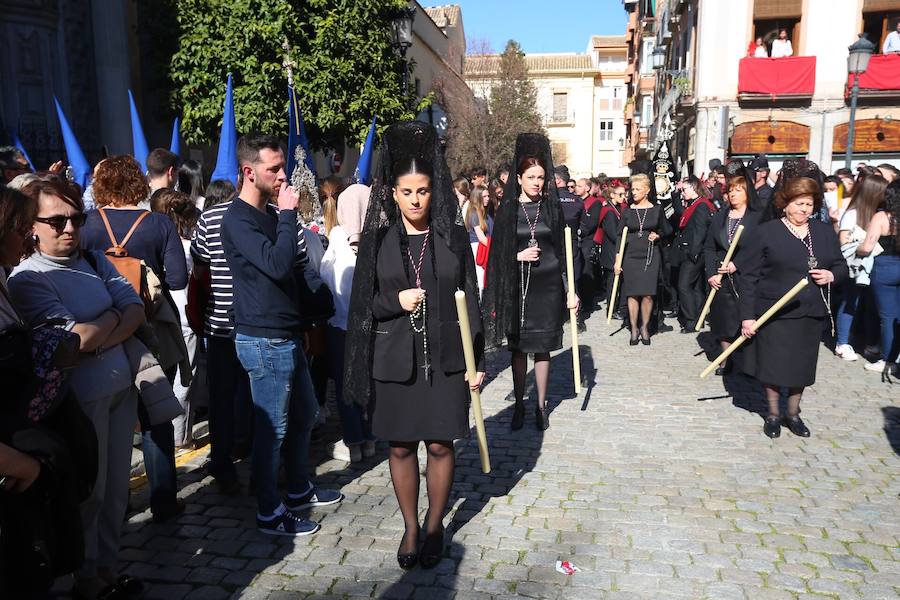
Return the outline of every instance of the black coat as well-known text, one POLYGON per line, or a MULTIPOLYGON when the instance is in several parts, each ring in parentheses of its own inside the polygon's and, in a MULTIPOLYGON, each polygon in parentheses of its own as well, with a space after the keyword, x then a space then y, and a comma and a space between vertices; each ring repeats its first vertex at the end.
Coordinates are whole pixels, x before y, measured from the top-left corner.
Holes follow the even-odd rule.
MULTIPOLYGON (((778 218, 758 225, 736 262, 739 289, 741 293, 739 304, 741 320, 756 319, 772 306, 801 279, 808 276, 808 252, 802 241, 797 239, 778 218)), ((831 226, 821 222, 810 220, 808 224, 819 269, 828 269, 835 275, 835 285, 839 285, 848 275, 848 267, 841 252, 837 236, 831 226)), ((818 286, 811 282, 781 310, 778 317, 825 317, 828 313, 818 286)))
MULTIPOLYGON (((728 240, 728 208, 723 208, 714 215, 707 232, 704 245, 704 251, 705 271, 707 279, 717 274, 730 244, 728 240)), ((731 261, 737 263, 738 256, 749 243, 751 238, 757 234, 756 229, 760 221, 761 213, 757 211, 751 211, 748 207, 741 222, 744 229, 735 252, 731 261)))
POLYGON ((601 244, 601 265, 603 268, 610 269, 614 268, 615 260, 615 256, 618 250, 619 238, 619 208, 615 206, 614 210, 608 210, 604 216, 600 226, 603 231, 603 238, 601 244))
MULTIPOLYGON (((375 334, 373 354, 372 378, 383 381, 408 381, 415 370, 415 338, 410 325, 409 315, 399 303, 399 291, 412 288, 402 260, 399 228, 402 224, 394 224, 385 234, 378 252, 375 294, 372 303, 375 334)), ((451 251, 444 239, 438 235, 433 241, 440 290, 439 307, 440 332, 438 341, 429 339, 429 344, 439 344, 442 371, 448 374, 466 371, 454 295, 458 289, 464 289, 465 266, 460 264, 455 253, 451 251)), ((468 310, 477 361, 480 366, 483 362, 484 339, 478 298, 467 294, 468 310)), ((466 253, 468 259, 474 263, 471 253, 466 253)))
POLYGON ((698 199, 697 205, 683 229, 679 230, 676 236, 675 245, 682 257, 695 263, 700 259, 708 230, 714 214, 706 204, 698 199))

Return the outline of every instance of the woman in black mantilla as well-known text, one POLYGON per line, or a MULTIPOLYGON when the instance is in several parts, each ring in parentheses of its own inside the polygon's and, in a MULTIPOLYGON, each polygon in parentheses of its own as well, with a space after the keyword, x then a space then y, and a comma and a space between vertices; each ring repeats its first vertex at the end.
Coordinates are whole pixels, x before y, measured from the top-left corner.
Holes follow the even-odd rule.
MULTIPOLYGON (((401 567, 408 570, 418 562, 425 568, 433 568, 443 555, 443 519, 452 484, 455 462, 452 440, 468 435, 467 405, 469 394, 454 295, 457 289, 465 289, 479 366, 483 363, 483 339, 474 264, 467 231, 455 223, 458 207, 434 128, 420 121, 389 126, 384 136, 378 180, 373 187, 358 254, 349 314, 346 351, 345 400, 365 406, 374 392, 373 434, 390 442, 390 473, 406 529, 396 556, 401 567), (418 548, 419 465, 416 451, 421 440, 427 445, 427 487, 429 503, 421 552, 418 548)), ((481 366, 473 388, 479 388, 484 376, 481 366)))
MULTIPOLYGON (((744 249, 756 233, 763 209, 755 189, 753 177, 740 160, 735 160, 726 165, 726 192, 727 206, 715 213, 708 229, 704 245, 704 257, 706 275, 709 285, 718 290, 709 310, 710 331, 720 343, 724 352, 741 332, 741 321, 738 309, 739 290, 737 286, 736 265, 744 249), (726 265, 722 264, 738 228, 741 224, 744 228, 731 261, 726 265)), ((730 358, 728 364, 717 367, 715 375, 724 375, 732 361, 738 360, 739 352, 730 358)))
POLYGON ((615 273, 622 273, 622 295, 627 298, 628 309, 631 332, 630 345, 637 345, 640 340, 645 345, 650 345, 649 325, 660 278, 661 256, 657 242, 662 238, 671 235, 671 227, 660 204, 651 199, 651 182, 647 175, 639 173, 631 177, 631 197, 629 207, 623 211, 619 224, 619 235, 628 227, 627 241, 621 266, 615 273))
POLYGON ((488 287, 485 291, 485 309, 488 343, 499 346, 505 337, 512 354, 515 405, 511 425, 513 430, 521 429, 524 421, 524 395, 528 353, 533 353, 538 402, 535 412, 537 429, 546 430, 549 424, 546 402, 551 352, 562 347, 562 330, 567 307, 578 308, 578 299, 573 290, 566 290, 563 215, 556 187, 546 175, 554 168, 548 139, 541 134, 528 133, 517 136, 515 156, 516 176, 508 179, 498 214, 495 221, 488 267, 488 287))

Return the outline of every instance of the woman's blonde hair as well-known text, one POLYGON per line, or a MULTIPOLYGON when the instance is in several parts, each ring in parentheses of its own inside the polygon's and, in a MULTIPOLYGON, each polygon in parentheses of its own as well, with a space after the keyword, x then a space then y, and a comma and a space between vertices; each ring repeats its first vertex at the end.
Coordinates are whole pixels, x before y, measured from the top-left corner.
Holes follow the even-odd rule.
POLYGON ((332 176, 325 179, 319 187, 319 194, 322 207, 325 231, 326 235, 330 235, 332 228, 338 225, 337 208, 338 197, 343 190, 342 182, 336 177, 332 176))
POLYGON ((630 182, 633 187, 637 183, 642 183, 648 187, 648 190, 651 186, 650 179, 648 175, 641 173, 630 176, 630 182))
POLYGON ((468 198, 468 206, 467 213, 464 220, 466 228, 470 229, 468 218, 468 211, 474 209, 479 219, 479 227, 483 233, 487 233, 487 225, 485 212, 485 208, 483 202, 483 193, 488 189, 484 186, 473 186, 468 198))

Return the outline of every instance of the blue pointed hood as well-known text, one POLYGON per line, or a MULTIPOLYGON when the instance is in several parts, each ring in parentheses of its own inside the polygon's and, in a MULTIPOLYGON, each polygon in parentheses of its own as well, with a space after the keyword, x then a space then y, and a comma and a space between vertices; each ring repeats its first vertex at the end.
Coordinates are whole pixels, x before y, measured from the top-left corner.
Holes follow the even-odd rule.
POLYGON ((133 95, 129 88, 128 93, 130 108, 133 148, 133 156, 140 165, 143 172, 147 172, 146 161, 149 152, 149 148, 143 130, 133 95))
POLYGON ((235 119, 233 93, 233 76, 229 73, 228 77, 223 112, 223 116, 218 149, 217 161, 210 181, 221 179, 237 184, 239 171, 236 152, 237 138, 235 119))
POLYGON ((170 151, 176 155, 180 156, 180 117, 175 117, 173 124, 171 141, 170 144, 170 151))
POLYGON ((373 118, 354 176, 357 182, 364 185, 369 185, 371 178, 371 168, 373 160, 374 152, 376 129, 377 116, 373 118))
POLYGON ((13 144, 22 154, 32 170, 34 172, 34 166, 32 162, 19 137, 17 132, 13 132, 11 135, 13 144))
POLYGON ((86 189, 91 176, 91 168, 59 103, 55 96, 54 101, 62 135, 68 162, 72 169, 74 174, 74 181, 80 185, 82 189, 86 189))

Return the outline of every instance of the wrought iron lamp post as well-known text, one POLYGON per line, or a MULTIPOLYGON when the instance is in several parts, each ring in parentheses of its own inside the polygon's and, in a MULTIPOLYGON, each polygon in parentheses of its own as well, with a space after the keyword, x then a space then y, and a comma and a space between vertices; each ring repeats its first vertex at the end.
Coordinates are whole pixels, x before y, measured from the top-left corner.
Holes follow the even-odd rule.
POLYGON ((861 33, 858 40, 848 48, 849 52, 848 59, 848 73, 853 79, 847 143, 845 159, 845 168, 850 169, 855 138, 855 115, 857 107, 859 88, 859 76, 866 71, 870 59, 875 50, 875 44, 868 40, 866 33, 861 33))

